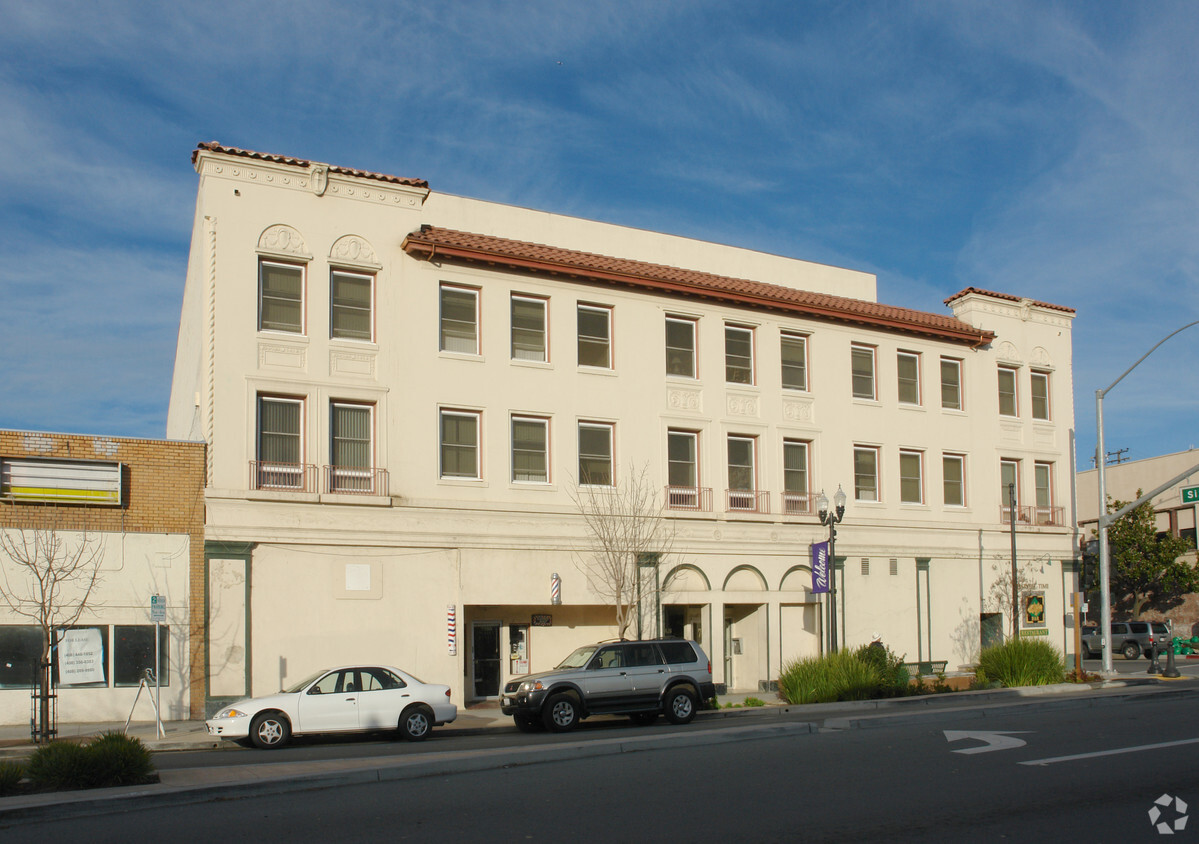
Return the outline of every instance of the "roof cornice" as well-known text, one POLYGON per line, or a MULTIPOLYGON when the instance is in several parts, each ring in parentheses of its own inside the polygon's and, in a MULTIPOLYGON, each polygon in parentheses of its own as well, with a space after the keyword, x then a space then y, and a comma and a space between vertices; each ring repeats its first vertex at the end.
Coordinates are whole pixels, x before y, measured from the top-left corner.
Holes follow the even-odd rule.
POLYGON ((862 325, 881 330, 909 334, 976 347, 987 345, 995 338, 993 332, 980 329, 951 316, 912 310, 867 301, 634 260, 623 259, 504 238, 468 233, 426 225, 406 236, 401 248, 418 260, 484 264, 512 271, 567 278, 584 282, 621 285, 673 295, 702 298, 738 306, 770 310, 817 319, 862 325))

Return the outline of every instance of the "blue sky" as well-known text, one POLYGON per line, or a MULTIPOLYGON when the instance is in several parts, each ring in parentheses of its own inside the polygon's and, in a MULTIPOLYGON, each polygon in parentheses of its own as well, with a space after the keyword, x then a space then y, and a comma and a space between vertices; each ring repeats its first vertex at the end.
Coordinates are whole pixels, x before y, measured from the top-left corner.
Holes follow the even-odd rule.
MULTIPOLYGON (((876 273, 880 301, 940 313, 945 296, 975 285, 1073 307, 1076 421, 1080 467, 1089 467, 1095 439, 1094 397, 1163 336, 1199 316, 1199 4, 1188 2, 777 2, 362 2, 346 5, 309 0, 189 4, 0 1, 0 379, 0 427, 147 437, 163 436, 196 185, 189 154, 201 140, 428 180, 435 190, 700 238, 876 273)), ((1197 325, 1168 342, 1110 393, 1105 402, 1106 445, 1141 458, 1199 445, 1199 329, 1197 325)))

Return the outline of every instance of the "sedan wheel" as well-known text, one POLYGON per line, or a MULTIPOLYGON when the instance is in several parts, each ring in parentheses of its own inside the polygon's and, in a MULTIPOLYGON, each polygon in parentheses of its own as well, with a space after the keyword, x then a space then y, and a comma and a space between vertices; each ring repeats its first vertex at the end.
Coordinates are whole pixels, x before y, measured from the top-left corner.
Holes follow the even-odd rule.
POLYGON ((432 727, 432 721, 427 710, 420 706, 409 708, 401 715, 399 729, 403 738, 410 741, 421 741, 428 737, 432 727))
POLYGON ((252 720, 250 731, 250 738, 254 745, 261 749, 276 749, 287 743, 291 733, 290 725, 285 717, 277 713, 261 713, 252 720))

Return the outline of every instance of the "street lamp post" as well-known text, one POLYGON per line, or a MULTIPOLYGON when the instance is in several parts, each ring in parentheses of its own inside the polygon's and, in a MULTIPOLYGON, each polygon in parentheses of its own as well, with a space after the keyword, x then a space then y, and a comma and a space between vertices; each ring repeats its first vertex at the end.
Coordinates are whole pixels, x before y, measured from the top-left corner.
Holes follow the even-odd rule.
POLYGON ((1096 391, 1096 417, 1097 431, 1096 454, 1097 482, 1099 502, 1098 517, 1101 606, 1101 635, 1103 643, 1103 672, 1113 671, 1111 640, 1110 558, 1107 537, 1107 529, 1112 519, 1107 513, 1105 468, 1106 458, 1104 448, 1103 399, 1118 383, 1159 347, 1168 340, 1185 329, 1199 324, 1197 320, 1182 326, 1160 340, 1105 389, 1096 391))
POLYGON ((829 614, 830 626, 830 652, 836 652, 838 648, 837 623, 837 593, 835 569, 836 565, 835 546, 836 524, 842 521, 845 511, 846 495, 839 484, 833 500, 834 510, 829 511, 829 500, 822 490, 817 502, 820 524, 829 526, 829 560, 830 610, 829 614))

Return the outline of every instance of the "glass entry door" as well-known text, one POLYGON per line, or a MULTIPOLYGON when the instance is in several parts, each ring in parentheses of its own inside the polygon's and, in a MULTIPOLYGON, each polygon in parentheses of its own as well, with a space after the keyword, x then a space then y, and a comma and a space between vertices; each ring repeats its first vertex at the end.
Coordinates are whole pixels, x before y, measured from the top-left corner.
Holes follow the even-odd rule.
POLYGON ((500 684, 500 622, 472 622, 472 674, 474 698, 493 698, 498 696, 500 684))

